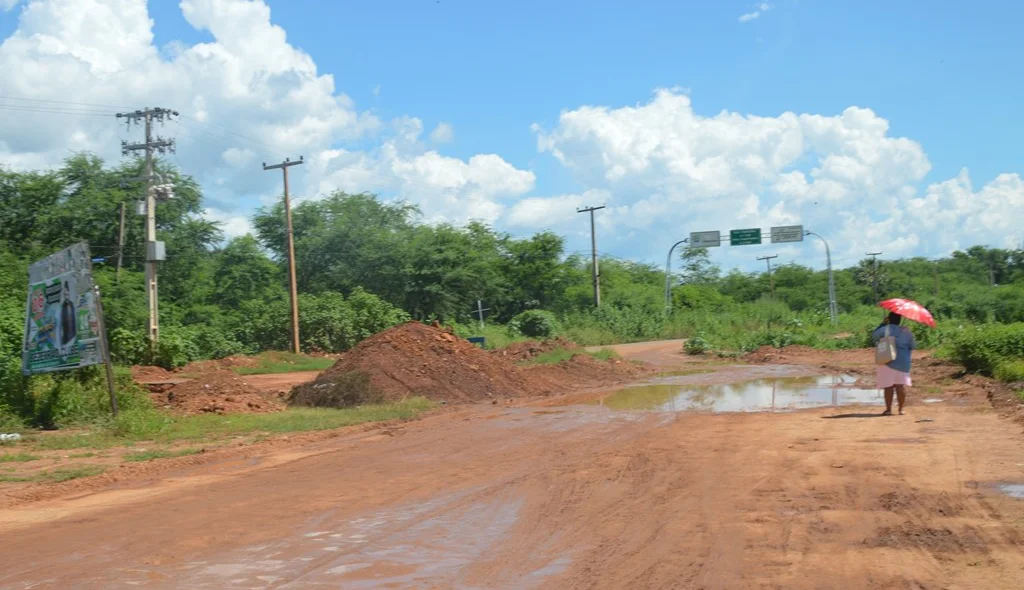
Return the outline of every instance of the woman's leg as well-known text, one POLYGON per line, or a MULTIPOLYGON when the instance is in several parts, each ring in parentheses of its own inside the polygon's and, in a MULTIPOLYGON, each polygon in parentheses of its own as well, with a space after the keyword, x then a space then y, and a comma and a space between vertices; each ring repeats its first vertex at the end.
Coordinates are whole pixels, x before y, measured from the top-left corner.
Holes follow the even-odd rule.
MULTIPOLYGON (((906 395, 905 386, 901 384, 902 385, 894 385, 897 396, 898 402, 898 408, 899 414, 903 415, 903 409, 905 402, 906 395)), ((891 400, 891 396, 889 399, 891 400)), ((891 408, 891 402, 890 405, 891 408)))
POLYGON ((891 414, 895 388, 895 386, 891 386, 884 389, 884 394, 886 409, 883 413, 885 415, 891 414))

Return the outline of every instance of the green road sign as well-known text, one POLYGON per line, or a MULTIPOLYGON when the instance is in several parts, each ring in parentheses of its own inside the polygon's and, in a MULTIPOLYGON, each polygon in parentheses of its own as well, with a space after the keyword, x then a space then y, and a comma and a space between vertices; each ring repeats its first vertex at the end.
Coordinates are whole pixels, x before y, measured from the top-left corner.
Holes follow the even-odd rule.
POLYGON ((761 232, 760 228, 754 228, 750 229, 746 229, 730 230, 730 245, 734 246, 745 245, 757 245, 762 243, 761 238, 761 232))

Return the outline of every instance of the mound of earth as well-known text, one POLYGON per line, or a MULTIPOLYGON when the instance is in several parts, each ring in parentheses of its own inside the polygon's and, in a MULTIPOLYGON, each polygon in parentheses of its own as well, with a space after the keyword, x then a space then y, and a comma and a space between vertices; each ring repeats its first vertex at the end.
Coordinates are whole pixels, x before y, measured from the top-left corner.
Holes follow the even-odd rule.
POLYGON ((230 413, 260 413, 275 412, 284 409, 284 404, 278 399, 264 394, 248 383, 246 379, 228 370, 216 370, 204 374, 200 377, 177 384, 167 390, 151 394, 155 405, 183 415, 193 415, 207 413, 225 414, 230 413))
POLYGON ((422 396, 436 401, 467 402, 542 394, 510 361, 495 356, 445 330, 417 322, 408 322, 380 333, 361 342, 315 380, 294 388, 289 401, 311 405, 317 389, 326 392, 359 380, 351 374, 363 374, 369 379, 370 401, 377 399, 396 401, 415 396, 422 396))
POLYGON ((519 362, 531 359, 542 354, 561 349, 566 349, 570 350, 579 348, 577 344, 563 337, 558 337, 553 339, 542 341, 531 340, 522 342, 513 343, 504 348, 491 351, 491 354, 507 359, 512 362, 519 362))
POLYGON ((289 397, 289 404, 334 407, 379 401, 397 401, 416 396, 451 403, 464 403, 564 393, 575 389, 622 382, 647 370, 639 366, 619 360, 602 362, 582 353, 558 364, 520 368, 503 355, 487 352, 443 329, 416 322, 410 322, 392 328, 363 341, 313 381, 294 388, 289 397))

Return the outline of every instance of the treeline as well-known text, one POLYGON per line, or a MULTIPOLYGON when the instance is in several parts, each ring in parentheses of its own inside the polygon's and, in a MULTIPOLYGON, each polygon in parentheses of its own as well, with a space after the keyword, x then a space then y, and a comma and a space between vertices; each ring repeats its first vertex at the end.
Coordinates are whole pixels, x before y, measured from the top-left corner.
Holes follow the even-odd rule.
MULTIPOLYGON (((703 327, 694 317, 743 315, 747 321, 778 324, 792 320, 820 324, 827 318, 826 274, 794 263, 775 268, 773 297, 765 273, 720 272, 704 250, 686 250, 674 266, 671 317, 664 314, 664 272, 658 266, 611 258, 601 260, 603 306, 593 309, 589 257, 566 254, 563 238, 547 231, 519 239, 479 223, 458 226, 424 223, 415 206, 381 200, 373 195, 336 192, 321 200, 301 202, 293 210, 302 343, 305 350, 343 351, 372 333, 410 318, 472 326, 477 300, 483 301, 489 324, 533 325, 537 322, 512 321, 525 312, 549 314, 550 324, 585 343, 692 335, 703 327)), ((161 346, 151 358, 144 338, 147 316, 142 274, 143 219, 134 215, 134 204, 145 189, 137 180, 143 165, 135 160, 108 168, 94 155, 80 154, 69 158, 59 170, 32 172, 0 171, 0 362, 5 368, 0 379, 17 380, 28 263, 79 240, 87 240, 97 258, 96 279, 102 289, 115 359, 122 364, 149 362, 175 367, 191 360, 289 347, 289 319, 283 214, 280 205, 259 210, 253 218, 254 234, 226 240, 219 225, 202 217, 203 197, 197 183, 164 161, 156 171, 175 184, 176 198, 157 205, 158 238, 167 243, 167 261, 160 265, 161 346), (116 273, 118 226, 122 204, 128 211, 123 268, 116 273)), ((1000 250, 978 246, 937 261, 920 259, 881 261, 877 269, 869 261, 835 272, 839 310, 852 313, 873 303, 873 282, 882 296, 910 296, 929 306, 940 317, 976 322, 1024 322, 1024 256, 1020 250, 1000 250)))

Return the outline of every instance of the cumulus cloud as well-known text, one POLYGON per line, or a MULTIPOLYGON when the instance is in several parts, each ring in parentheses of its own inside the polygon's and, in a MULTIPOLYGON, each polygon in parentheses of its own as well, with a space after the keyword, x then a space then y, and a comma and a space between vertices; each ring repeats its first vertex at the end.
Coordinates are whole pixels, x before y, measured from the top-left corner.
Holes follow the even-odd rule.
POLYGON ((755 6, 753 11, 743 14, 738 17, 738 22, 744 23, 752 21, 760 17, 762 14, 771 10, 774 6, 767 2, 761 2, 755 6))
POLYGON ((0 0, 0 11, 9 11, 13 9, 21 0, 0 0))
MULTIPOLYGON (((120 140, 140 141, 140 129, 126 129, 112 114, 151 105, 177 109, 182 117, 157 129, 161 135, 177 138, 178 152, 169 158, 203 185, 212 213, 224 220, 246 215, 254 206, 276 199, 280 189, 278 180, 260 172, 259 164, 304 156, 311 162, 291 177, 296 196, 308 195, 313 187, 329 193, 330 178, 363 180, 345 185, 350 191, 390 187, 442 218, 447 214, 494 219, 504 207, 498 200, 533 188, 533 174, 514 168, 496 155, 479 155, 463 161, 428 150, 420 139, 423 124, 411 116, 388 122, 358 108, 349 97, 337 89, 333 75, 320 72, 311 56, 291 45, 284 30, 272 22, 270 9, 263 0, 181 0, 182 15, 191 26, 209 33, 213 40, 189 45, 177 41, 160 49, 153 45, 152 23, 145 0, 34 0, 21 11, 16 31, 0 44, 0 94, 29 100, 0 100, 0 108, 25 116, 5 117, 0 125, 0 163, 20 169, 56 166, 72 150, 91 150, 113 163, 120 159, 120 140), (338 146, 375 144, 379 147, 358 151, 338 146), (409 189, 422 184, 431 187, 428 193, 409 189)), ((441 124, 431 135, 437 143, 452 139, 451 125, 441 124)))
MULTIPOLYGON (((617 108, 586 106, 563 112, 556 126, 549 131, 535 126, 540 151, 552 154, 585 186, 609 194, 608 220, 617 249, 638 248, 650 259, 658 260, 655 247, 670 243, 692 231, 801 224, 830 238, 840 263, 853 263, 866 251, 883 250, 887 256, 940 255, 969 244, 993 240, 1011 245, 1020 235, 1011 213, 1024 202, 1024 184, 1018 174, 1004 174, 976 191, 966 170, 950 181, 919 187, 932 167, 922 146, 909 138, 890 136, 888 122, 870 109, 851 107, 836 115, 783 113, 773 118, 724 111, 710 118, 694 113, 689 95, 675 90, 659 90, 647 104, 617 108), (645 242, 629 242, 621 236, 646 235, 645 242), (658 244, 648 246, 656 235, 658 244)), ((753 257, 753 250, 723 248, 718 255, 736 262, 753 257)), ((530 216, 513 208, 520 221, 530 216)), ((562 195, 566 208, 575 200, 562 195)))
POLYGON ((442 122, 437 124, 437 125, 430 135, 431 141, 438 144, 449 143, 454 140, 454 130, 451 124, 444 122, 442 122))

